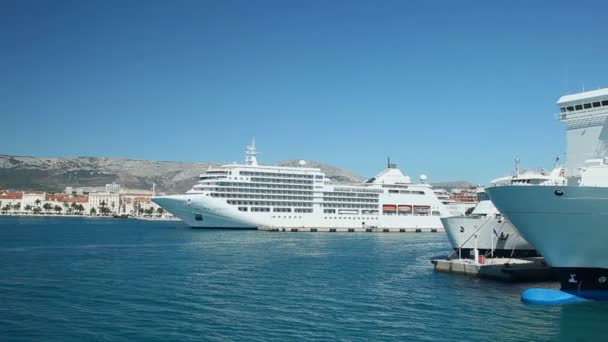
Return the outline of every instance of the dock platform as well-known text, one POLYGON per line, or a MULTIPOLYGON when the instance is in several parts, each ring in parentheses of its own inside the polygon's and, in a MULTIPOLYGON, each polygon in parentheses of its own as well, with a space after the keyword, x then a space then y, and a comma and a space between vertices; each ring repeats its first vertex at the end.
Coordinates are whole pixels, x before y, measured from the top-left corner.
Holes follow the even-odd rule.
POLYGON ((349 228, 321 227, 315 228, 303 227, 285 228, 263 227, 259 227, 258 230, 273 232, 316 232, 339 233, 430 233, 445 232, 445 230, 441 228, 373 228, 367 227, 349 228))
POLYGON ((485 259, 485 263, 481 264, 472 259, 435 259, 430 261, 434 264, 434 271, 439 272, 454 273, 509 282, 524 282, 557 281, 557 276, 553 269, 545 264, 542 257, 540 258, 528 258, 524 259, 502 258, 485 259))

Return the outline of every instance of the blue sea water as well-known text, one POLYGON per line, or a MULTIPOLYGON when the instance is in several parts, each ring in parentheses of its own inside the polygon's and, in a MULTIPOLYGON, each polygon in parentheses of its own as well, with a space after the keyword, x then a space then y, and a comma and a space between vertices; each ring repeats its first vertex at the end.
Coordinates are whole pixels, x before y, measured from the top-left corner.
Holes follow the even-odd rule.
POLYGON ((557 287, 556 283, 532 284, 510 284, 434 272, 429 259, 450 250, 444 234, 314 233, 277 233, 250 231, 195 230, 179 228, 180 223, 88 218, 28 218, 0 217, 0 339, 10 341, 79 341, 83 340, 200 341, 246 340, 251 341, 320 340, 345 341, 525 341, 595 341, 608 339, 608 303, 584 303, 550 307, 526 305, 520 302, 520 292, 532 286, 557 287))

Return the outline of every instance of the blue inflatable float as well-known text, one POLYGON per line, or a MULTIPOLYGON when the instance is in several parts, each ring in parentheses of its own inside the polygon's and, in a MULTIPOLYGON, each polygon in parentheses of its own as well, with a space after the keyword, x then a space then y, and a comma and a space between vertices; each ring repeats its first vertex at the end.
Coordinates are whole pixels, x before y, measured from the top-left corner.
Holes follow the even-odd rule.
POLYGON ((587 301, 587 299, 559 290, 551 289, 534 288, 524 291, 521 295, 521 300, 526 303, 534 304, 551 305, 570 303, 587 301))

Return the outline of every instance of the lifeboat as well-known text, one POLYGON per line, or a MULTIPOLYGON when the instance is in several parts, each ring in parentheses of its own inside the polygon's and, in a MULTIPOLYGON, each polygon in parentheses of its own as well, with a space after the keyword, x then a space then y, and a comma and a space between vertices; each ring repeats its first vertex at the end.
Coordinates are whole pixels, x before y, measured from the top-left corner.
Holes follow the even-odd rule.
POLYGON ((411 212, 412 208, 412 206, 406 205, 399 205, 398 208, 399 211, 402 212, 411 212))
POLYGON ((396 205, 383 205, 383 211, 396 211, 397 207, 396 205))

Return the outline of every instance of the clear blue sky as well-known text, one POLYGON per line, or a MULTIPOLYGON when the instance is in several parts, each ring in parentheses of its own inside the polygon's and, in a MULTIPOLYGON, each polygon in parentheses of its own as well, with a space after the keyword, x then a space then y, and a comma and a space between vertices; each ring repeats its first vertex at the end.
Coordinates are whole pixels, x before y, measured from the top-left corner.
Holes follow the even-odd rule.
POLYGON ((565 129, 555 118, 555 103, 562 94, 608 86, 608 4, 604 1, 296 1, 99 1, 3 0, 0 9, 0 153, 39 156, 91 155, 159 160, 241 162, 244 147, 254 135, 264 163, 293 159, 308 159, 329 163, 368 177, 384 168, 387 155, 416 180, 420 173, 427 173, 431 181, 463 179, 483 183, 512 171, 514 156, 520 155, 524 167, 547 167, 565 151, 565 129))

